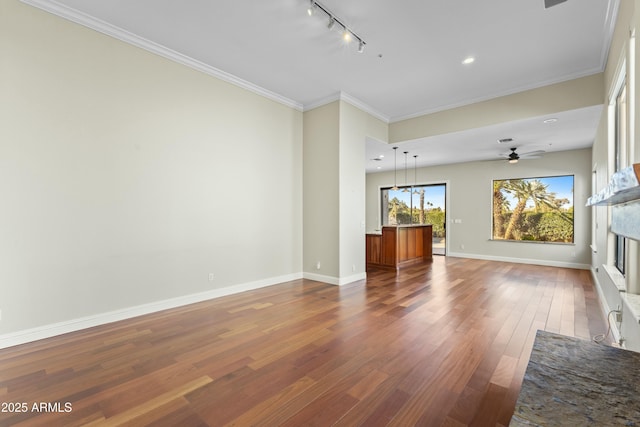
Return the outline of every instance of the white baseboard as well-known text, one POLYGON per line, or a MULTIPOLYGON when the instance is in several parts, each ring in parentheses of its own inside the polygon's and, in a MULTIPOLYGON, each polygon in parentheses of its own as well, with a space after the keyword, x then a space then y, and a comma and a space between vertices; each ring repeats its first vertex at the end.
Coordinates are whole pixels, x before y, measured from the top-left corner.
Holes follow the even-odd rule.
POLYGON ((518 258, 491 256, 468 253, 460 253, 450 252, 446 255, 452 257, 467 258, 494 261, 538 265, 577 269, 588 270, 592 267, 588 264, 576 263, 563 262, 548 260, 518 258))
POLYGON ((252 290, 303 278, 302 273, 295 273, 217 289, 201 293, 192 294, 113 311, 51 324, 7 334, 0 335, 0 349, 56 336, 118 321, 173 308, 252 290))
POLYGON ((345 277, 339 279, 339 285, 344 285, 362 280, 365 280, 367 276, 365 272, 361 273, 345 277))
POLYGON ((304 272, 303 274, 303 278, 306 279, 317 281, 333 285, 339 285, 339 278, 333 276, 329 276, 317 274, 316 273, 304 272))
POLYGON ((321 275, 308 272, 303 273, 303 278, 311 280, 318 281, 329 284, 333 285, 340 286, 366 279, 366 273, 360 273, 350 276, 340 278, 332 276, 321 275))

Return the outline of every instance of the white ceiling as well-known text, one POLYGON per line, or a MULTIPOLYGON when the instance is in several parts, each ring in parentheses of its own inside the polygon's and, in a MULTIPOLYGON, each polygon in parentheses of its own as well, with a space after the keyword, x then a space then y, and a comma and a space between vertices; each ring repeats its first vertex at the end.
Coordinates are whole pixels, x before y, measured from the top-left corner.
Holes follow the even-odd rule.
MULTIPOLYGON (((253 86, 266 95, 302 109, 308 109, 342 93, 359 102, 378 117, 390 122, 604 71, 618 0, 570 0, 546 10, 542 0, 455 0, 445 1, 325 0, 320 2, 367 42, 364 53, 357 53, 357 43, 344 44, 337 28, 329 32, 324 14, 307 15, 308 0, 231 1, 201 0, 22 0, 130 41, 136 39, 139 46, 180 54, 187 61, 222 72, 230 79, 253 86), (470 54, 477 59, 473 64, 463 65, 462 60, 470 54)), ((406 143, 412 150, 424 143, 434 162, 451 162, 453 146, 456 153, 480 153, 487 148, 477 141, 494 140, 492 156, 496 156, 495 135, 518 138, 527 148, 568 149, 592 145, 598 113, 588 110, 567 114, 574 126, 557 125, 572 133, 572 145, 563 146, 564 139, 550 141, 540 138, 546 130, 535 128, 536 121, 508 124, 506 128, 485 129, 406 143)), ((374 141, 368 141, 367 156, 371 156, 377 148, 374 141)))

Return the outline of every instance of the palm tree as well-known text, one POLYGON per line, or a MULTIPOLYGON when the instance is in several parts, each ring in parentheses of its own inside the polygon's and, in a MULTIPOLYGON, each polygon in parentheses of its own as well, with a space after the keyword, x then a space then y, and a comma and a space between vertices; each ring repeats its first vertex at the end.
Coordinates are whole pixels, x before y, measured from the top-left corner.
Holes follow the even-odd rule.
POLYGON ((502 190, 505 184, 505 181, 497 181, 497 180, 493 182, 493 237, 498 238, 502 232, 504 224, 504 220, 503 213, 506 207, 508 207, 508 202, 504 196, 502 190))
POLYGON ((538 212, 545 208, 558 208, 555 204, 555 195, 547 192, 548 186, 537 180, 508 180, 504 185, 504 190, 510 192, 518 201, 505 232, 504 239, 512 239, 515 229, 520 223, 527 201, 530 199, 534 202, 536 212, 538 212))

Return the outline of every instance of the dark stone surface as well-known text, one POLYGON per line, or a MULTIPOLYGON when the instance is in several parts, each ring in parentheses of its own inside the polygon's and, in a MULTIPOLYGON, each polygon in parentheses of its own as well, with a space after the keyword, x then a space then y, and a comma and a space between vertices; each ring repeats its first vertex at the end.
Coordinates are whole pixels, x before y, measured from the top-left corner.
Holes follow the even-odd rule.
POLYGON ((640 353, 630 351, 538 330, 510 426, 640 426, 640 353))

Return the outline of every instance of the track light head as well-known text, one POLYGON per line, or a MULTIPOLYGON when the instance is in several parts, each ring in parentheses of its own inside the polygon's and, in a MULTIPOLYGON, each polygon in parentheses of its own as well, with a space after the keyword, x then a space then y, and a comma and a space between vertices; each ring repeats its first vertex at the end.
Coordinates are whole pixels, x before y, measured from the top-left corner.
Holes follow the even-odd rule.
POLYGON ((359 53, 363 53, 364 51, 365 43, 361 40, 360 39, 357 52, 359 53))
POLYGON ((317 8, 317 5, 315 0, 310 0, 310 4, 307 10, 307 12, 309 16, 313 16, 314 15, 317 8))
POLYGON ((350 42, 352 38, 352 33, 347 29, 345 29, 342 36, 344 41, 346 42, 350 42))
POLYGON ((330 31, 331 30, 335 27, 336 21, 334 17, 332 16, 331 16, 328 23, 327 27, 330 31))

